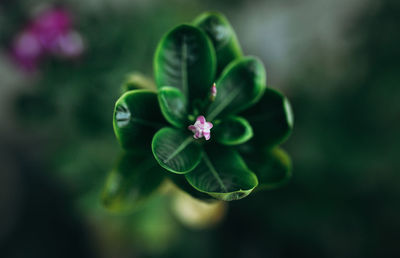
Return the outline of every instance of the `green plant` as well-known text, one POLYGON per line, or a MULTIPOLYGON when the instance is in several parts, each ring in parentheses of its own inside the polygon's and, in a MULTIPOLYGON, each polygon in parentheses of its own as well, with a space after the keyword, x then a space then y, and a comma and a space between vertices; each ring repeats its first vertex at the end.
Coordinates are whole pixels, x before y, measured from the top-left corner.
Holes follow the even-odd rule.
POLYGON ((179 25, 167 33, 161 40, 155 53, 154 64, 155 87, 137 74, 129 77, 123 88, 125 92, 116 103, 113 123, 116 136, 120 144, 128 154, 123 154, 120 161, 110 176, 103 194, 104 203, 109 207, 119 207, 120 202, 133 204, 144 199, 160 185, 160 178, 168 177, 178 186, 193 196, 202 199, 213 198, 226 201, 237 200, 249 195, 254 189, 272 189, 285 183, 291 177, 291 165, 289 156, 277 146, 287 139, 293 127, 293 117, 289 102, 282 94, 266 86, 266 73, 262 62, 257 58, 243 55, 235 33, 226 18, 218 13, 207 12, 201 15, 191 24, 179 25))

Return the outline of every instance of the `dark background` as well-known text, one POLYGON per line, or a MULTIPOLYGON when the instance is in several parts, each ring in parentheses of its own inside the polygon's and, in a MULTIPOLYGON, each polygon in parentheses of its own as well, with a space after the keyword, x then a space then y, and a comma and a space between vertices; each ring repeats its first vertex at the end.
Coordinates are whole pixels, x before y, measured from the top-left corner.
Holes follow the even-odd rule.
POLYGON ((400 1, 344 0, 192 1, 175 0, 167 1, 146 0, 34 1, 2 0, 0 7, 0 257, 290 257, 400 257, 400 158, 400 33, 400 1), (277 190, 255 193, 242 200, 229 203, 223 219, 215 225, 199 229, 182 223, 172 209, 170 197, 163 195, 155 197, 146 207, 131 214, 114 214, 106 211, 100 204, 99 196, 106 176, 118 154, 118 145, 114 137, 111 120, 114 104, 120 93, 120 85, 128 72, 138 71, 151 76, 154 48, 164 32, 177 24, 190 21, 205 10, 218 10, 226 15, 235 29, 245 54, 258 55, 266 66, 269 85, 282 91, 291 101, 295 117, 293 136, 283 146, 293 158, 293 178, 289 184, 277 190), (45 59, 34 73, 27 73, 9 58, 10 41, 38 9, 54 4, 63 6, 73 13, 75 25, 85 40, 85 52, 76 60, 45 59))

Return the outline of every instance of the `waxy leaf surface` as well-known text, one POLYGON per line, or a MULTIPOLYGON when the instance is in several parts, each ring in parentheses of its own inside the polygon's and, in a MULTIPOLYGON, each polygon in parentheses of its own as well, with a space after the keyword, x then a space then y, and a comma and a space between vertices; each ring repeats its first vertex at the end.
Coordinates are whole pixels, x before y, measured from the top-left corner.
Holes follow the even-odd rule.
POLYGON ((217 199, 227 201, 237 200, 245 197, 251 193, 258 184, 257 176, 251 171, 247 167, 243 160, 238 153, 229 147, 213 145, 206 149, 201 162, 194 170, 187 174, 185 176, 189 183, 195 188, 201 192, 206 193, 217 199))
POLYGON ((247 108, 259 100, 266 88, 266 75, 264 67, 262 63, 259 59, 252 57, 244 57, 233 62, 227 67, 225 69, 220 78, 216 81, 217 92, 217 96, 208 109, 207 120, 212 120, 216 118, 222 118, 238 112, 247 108))
POLYGON ((220 74, 225 67, 233 60, 242 56, 242 51, 239 43, 235 33, 232 27, 224 15, 220 13, 214 12, 207 12, 202 14, 195 19, 193 23, 200 28, 205 31, 211 40, 215 49, 216 53, 217 61, 217 74, 220 74))
POLYGON ((204 32, 198 28, 190 25, 181 25, 176 27, 165 35, 161 40, 156 51, 154 63, 154 71, 156 83, 159 88, 166 86, 170 86, 178 88, 189 100, 206 97, 215 77, 216 69, 216 60, 215 51, 210 40, 204 32))
POLYGON ((233 116, 221 120, 215 123, 215 127, 213 130, 213 137, 220 143, 226 145, 235 145, 242 144, 252 138, 253 132, 251 127, 247 120, 241 117, 233 116))
POLYGON ((275 146, 284 142, 290 134, 293 128, 293 113, 289 102, 287 98, 277 91, 272 89, 268 88, 261 99, 257 104, 240 114, 245 117, 253 128, 254 134, 252 141, 259 146, 275 146))
POLYGON ((158 98, 160 106, 162 113, 168 122, 177 127, 182 127, 187 125, 188 119, 187 105, 187 101, 185 97, 179 89, 172 87, 165 86, 161 88, 158 93, 158 98))
POLYGON ((149 148, 151 143, 152 138, 155 132, 167 124, 161 113, 158 102, 156 93, 148 90, 134 90, 127 92, 120 97, 116 103, 114 111, 113 120, 114 131, 117 138, 122 147, 126 149, 138 149, 149 148))
POLYGON ((242 156, 246 163, 253 172, 258 176, 259 184, 256 190, 269 190, 277 188, 287 183, 290 179, 292 175, 292 168, 290 156, 282 149, 277 147, 273 149, 264 148, 264 150, 256 147, 250 152, 244 153, 241 152, 242 156))
POLYGON ((195 168, 200 162, 202 154, 202 148, 195 140, 192 135, 181 130, 166 127, 159 130, 153 137, 152 146, 153 155, 160 165, 171 172, 179 174, 184 174, 189 172, 195 168))

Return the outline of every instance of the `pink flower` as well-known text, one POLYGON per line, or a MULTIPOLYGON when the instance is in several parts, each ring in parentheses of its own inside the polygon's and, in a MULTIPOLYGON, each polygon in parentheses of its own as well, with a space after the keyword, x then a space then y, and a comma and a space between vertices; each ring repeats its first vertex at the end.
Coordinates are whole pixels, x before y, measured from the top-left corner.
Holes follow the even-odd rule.
POLYGON ((12 55, 17 63, 22 67, 27 70, 34 70, 36 67, 39 60, 44 53, 44 50, 35 34, 30 31, 24 31, 19 34, 16 38, 14 42, 12 51, 12 55))
POLYGON ((210 139, 210 130, 213 126, 214 125, 210 122, 207 122, 204 116, 198 116, 194 125, 192 125, 188 126, 188 129, 192 131, 194 134, 193 138, 198 139, 204 136, 205 139, 208 140, 210 139))
POLYGON ((71 14, 66 10, 58 8, 50 8, 41 13, 37 16, 18 34, 14 40, 12 48, 12 55, 19 65, 28 70, 34 70, 42 57, 46 54, 55 55, 67 58, 73 58, 79 56, 84 51, 84 43, 80 34, 74 30, 73 30, 71 14))
POLYGON ((58 44, 59 38, 68 33, 72 28, 72 18, 69 12, 63 9, 53 8, 54 9, 49 9, 38 15, 32 22, 29 29, 36 34, 42 45, 44 49, 48 51, 57 52, 58 48, 58 44))
POLYGON ((213 100, 214 100, 217 94, 217 92, 216 83, 214 82, 211 88, 211 97, 210 95, 212 101, 213 100))
POLYGON ((57 38, 57 47, 54 51, 55 53, 60 55, 64 57, 71 58, 81 55, 84 49, 84 42, 81 36, 78 32, 71 30, 57 38))

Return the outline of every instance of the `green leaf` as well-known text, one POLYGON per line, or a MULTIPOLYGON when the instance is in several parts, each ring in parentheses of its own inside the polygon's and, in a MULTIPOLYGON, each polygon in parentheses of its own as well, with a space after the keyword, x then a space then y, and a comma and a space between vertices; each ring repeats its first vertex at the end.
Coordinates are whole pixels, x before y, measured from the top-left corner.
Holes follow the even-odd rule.
POLYGON ((254 136, 252 140, 256 144, 262 146, 275 146, 284 142, 289 136, 293 128, 293 115, 289 100, 280 93, 275 90, 268 88, 259 102, 248 110, 244 111, 241 115, 247 118, 252 127, 254 132, 254 136))
POLYGON ((135 90, 127 92, 120 97, 116 103, 114 111, 113 121, 114 131, 117 138, 122 147, 126 149, 145 148, 146 146, 150 146, 153 135, 159 129, 166 125, 166 122, 162 115, 159 107, 156 93, 146 90, 135 90))
POLYGON ((171 180, 175 185, 183 191, 190 195, 191 197, 207 202, 211 201, 215 201, 216 200, 209 195, 199 191, 189 184, 185 176, 177 174, 169 173, 167 178, 171 180))
POLYGON ((251 171, 247 167, 243 160, 237 152, 228 147, 213 145, 208 147, 203 156, 202 162, 191 172, 185 175, 186 178, 190 184, 200 192, 206 193, 215 198, 226 201, 238 200, 249 195, 258 184, 257 176, 251 171))
POLYGON ((123 212, 130 211, 142 205, 159 187, 164 177, 163 169, 159 166, 150 153, 122 153, 115 167, 109 175, 102 193, 102 204, 109 210, 117 212, 123 212))
POLYGON ((253 131, 249 123, 243 117, 232 116, 225 119, 215 122, 215 127, 213 131, 214 138, 220 143, 226 145, 236 145, 244 143, 250 139, 253 135, 253 131))
POLYGON ((146 89, 154 92, 158 91, 153 81, 149 78, 140 73, 136 72, 135 72, 128 75, 127 76, 121 87, 122 93, 124 93, 128 91, 140 89, 146 89))
POLYGON ((205 12, 199 16, 194 20, 193 24, 204 30, 211 40, 214 46, 216 52, 217 60, 217 73, 220 74, 225 67, 233 60, 242 56, 242 51, 236 35, 232 27, 224 15, 220 13, 216 12, 205 12))
POLYGON ((159 130, 153 137, 152 146, 153 155, 160 165, 171 172, 179 174, 184 174, 189 172, 197 166, 201 160, 202 152, 202 148, 195 140, 192 135, 190 135, 183 131, 176 129, 166 127, 159 130))
POLYGON ((241 153, 248 166, 254 171, 258 178, 259 184, 256 190, 269 190, 278 188, 287 183, 290 179, 292 175, 292 166, 290 157, 283 149, 279 148, 269 149, 265 148, 264 152, 262 149, 257 148, 252 151, 247 153, 241 153))
POLYGON ((245 57, 237 60, 228 65, 216 83, 217 91, 217 96, 210 106, 208 112, 207 120, 212 120, 216 118, 230 115, 245 109, 257 102, 264 92, 266 87, 266 75, 264 67, 262 63, 259 59, 252 57, 245 57))
POLYGON ((168 122, 177 127, 182 127, 186 125, 188 120, 187 105, 187 101, 185 97, 179 89, 172 87, 165 86, 160 89, 158 95, 158 99, 162 113, 168 122))
POLYGON ((155 54, 154 69, 155 78, 158 88, 165 86, 172 86, 177 88, 190 100, 197 98, 202 98, 206 97, 212 85, 215 76, 216 68, 216 60, 215 51, 210 40, 202 30, 190 25, 181 25, 176 27, 165 35, 161 40, 158 46, 155 54))

